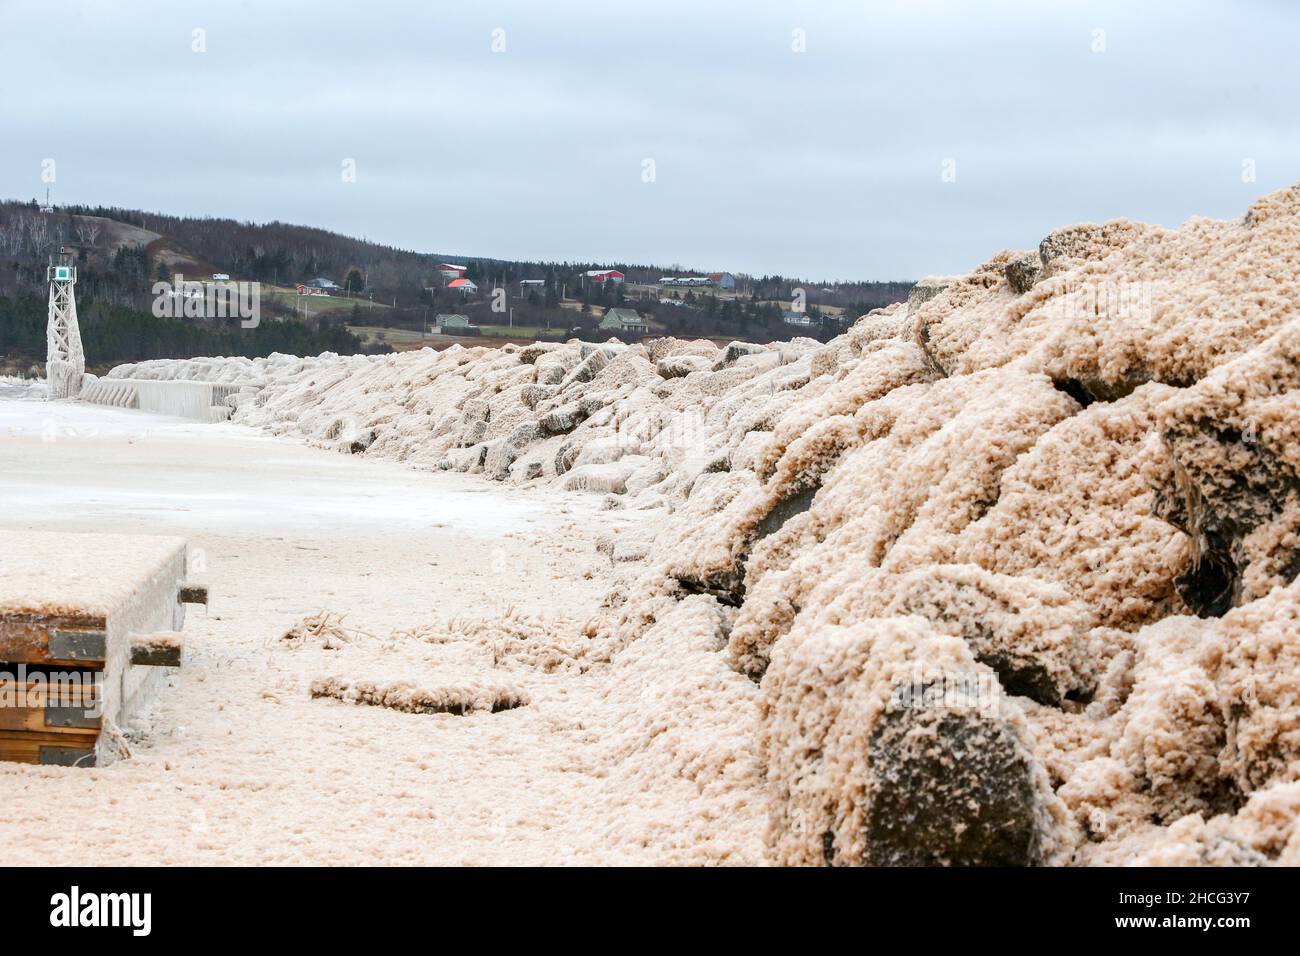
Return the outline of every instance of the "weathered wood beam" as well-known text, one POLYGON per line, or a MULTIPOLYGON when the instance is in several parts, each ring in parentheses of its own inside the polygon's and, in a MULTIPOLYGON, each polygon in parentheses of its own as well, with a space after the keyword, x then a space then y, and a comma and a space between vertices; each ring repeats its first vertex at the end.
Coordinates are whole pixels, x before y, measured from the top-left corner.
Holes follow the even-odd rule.
POLYGON ((186 583, 181 586, 178 595, 178 602, 186 604, 201 604, 207 607, 208 601, 208 586, 200 584, 186 583))
POLYGON ((131 656, 129 661, 134 665, 174 667, 181 667, 183 647, 183 637, 179 632, 167 631, 141 635, 132 635, 130 639, 131 656))

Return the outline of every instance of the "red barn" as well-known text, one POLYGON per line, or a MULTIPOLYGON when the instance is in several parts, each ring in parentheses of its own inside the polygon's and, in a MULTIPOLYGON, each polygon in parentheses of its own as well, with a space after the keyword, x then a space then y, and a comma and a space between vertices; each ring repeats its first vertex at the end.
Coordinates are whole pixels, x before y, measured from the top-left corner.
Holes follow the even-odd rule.
POLYGON ((588 281, 593 283, 602 284, 606 282, 621 283, 625 281, 625 274, 617 270, 611 269, 603 270, 590 270, 585 273, 588 281))

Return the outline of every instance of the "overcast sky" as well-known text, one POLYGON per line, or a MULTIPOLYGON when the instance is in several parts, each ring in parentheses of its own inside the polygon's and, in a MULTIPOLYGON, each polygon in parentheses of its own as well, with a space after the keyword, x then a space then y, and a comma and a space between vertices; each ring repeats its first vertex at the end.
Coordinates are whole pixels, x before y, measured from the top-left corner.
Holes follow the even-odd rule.
POLYGON ((1031 248, 1056 225, 1126 216, 1175 226, 1191 215, 1236 216, 1255 196, 1300 180, 1300 2, 1254 2, 715 2, 247 2, 0 0, 0 196, 25 199, 43 195, 42 160, 55 159, 55 202, 100 203, 176 213, 314 225, 420 251, 530 259, 621 261, 828 279, 896 279, 967 270, 1001 248, 1031 248), (356 182, 344 182, 344 160, 355 160, 356 182), (1256 182, 1242 182, 1245 161, 1253 161, 1256 182))

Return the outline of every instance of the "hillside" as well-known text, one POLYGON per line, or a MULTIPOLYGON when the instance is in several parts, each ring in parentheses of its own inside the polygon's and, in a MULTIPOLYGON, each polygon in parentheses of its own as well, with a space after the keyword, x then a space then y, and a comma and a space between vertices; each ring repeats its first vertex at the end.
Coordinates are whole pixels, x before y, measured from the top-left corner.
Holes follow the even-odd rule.
MULTIPOLYGON (((352 302, 369 312, 372 301, 393 307, 379 319, 366 314, 365 324, 420 331, 440 312, 468 314, 479 325, 506 325, 509 317, 493 310, 492 289, 504 284, 517 326, 569 329, 594 319, 610 305, 642 308, 660 331, 765 341, 805 334, 828 337, 843 330, 840 312, 853 316, 905 298, 910 282, 818 282, 778 276, 738 277, 737 291, 660 290, 656 283, 664 274, 703 275, 702 271, 653 264, 510 260, 398 249, 307 226, 274 222, 258 224, 227 219, 182 217, 111 207, 67 206, 45 215, 32 203, 0 202, 0 296, 43 295, 47 255, 63 243, 79 256, 79 296, 146 311, 152 306, 152 282, 180 274, 203 279, 216 272, 277 287, 289 287, 322 276, 354 292, 352 302), (782 302, 790 303, 796 289, 802 290, 808 311, 817 319, 812 329, 792 329, 781 322, 782 302), (447 289, 435 266, 446 260, 463 266, 479 292, 470 295, 447 289), (617 268, 627 275, 627 287, 605 288, 585 282, 582 274, 593 268, 617 268), (544 287, 525 293, 518 283, 527 279, 544 281, 544 287)), ((297 304, 271 295, 266 304, 272 314, 292 316, 297 304)))

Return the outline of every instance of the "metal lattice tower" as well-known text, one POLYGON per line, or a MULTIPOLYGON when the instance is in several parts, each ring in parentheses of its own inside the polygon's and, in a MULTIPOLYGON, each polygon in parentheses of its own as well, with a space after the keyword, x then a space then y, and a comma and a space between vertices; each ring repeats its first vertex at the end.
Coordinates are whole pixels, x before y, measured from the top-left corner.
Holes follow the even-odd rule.
POLYGON ((49 397, 59 399, 76 397, 80 392, 85 370, 85 361, 77 316, 74 290, 76 275, 70 254, 61 247, 56 263, 52 258, 49 267, 49 292, 46 377, 49 397))

